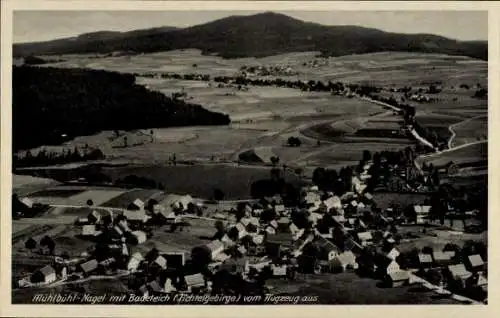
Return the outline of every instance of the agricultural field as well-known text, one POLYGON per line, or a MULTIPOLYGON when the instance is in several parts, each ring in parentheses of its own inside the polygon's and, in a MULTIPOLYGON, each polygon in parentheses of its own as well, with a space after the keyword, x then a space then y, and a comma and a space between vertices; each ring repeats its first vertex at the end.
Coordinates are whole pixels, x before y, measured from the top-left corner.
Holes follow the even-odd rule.
POLYGON ((431 163, 435 166, 443 166, 451 161, 460 166, 466 166, 473 165, 477 162, 484 162, 488 157, 488 142, 486 141, 454 149, 450 151, 446 151, 438 154, 417 159, 421 162, 425 161, 429 164, 431 163))
POLYGON ((158 190, 144 189, 137 189, 129 191, 120 194, 107 201, 97 204, 103 207, 118 208, 126 209, 134 200, 139 199, 145 202, 154 196, 159 194, 162 192, 158 190))
POLYGON ((100 205, 100 204, 110 200, 115 197, 127 191, 120 189, 101 189, 97 188, 91 189, 87 188, 73 189, 69 189, 54 187, 56 188, 51 188, 30 194, 28 197, 37 203, 56 205, 86 205, 87 200, 91 199, 95 205, 100 205))
POLYGON ((488 116, 479 116, 461 122, 453 125, 452 129, 455 133, 454 137, 452 138, 451 143, 452 147, 457 147, 462 145, 487 139, 488 135, 488 116))
POLYGON ((437 54, 411 53, 407 52, 385 52, 365 54, 359 54, 327 58, 319 57, 319 52, 302 52, 282 54, 260 58, 224 59, 216 56, 202 55, 199 50, 191 49, 132 56, 102 57, 95 55, 69 55, 60 57, 66 61, 50 64, 59 67, 81 67, 111 70, 125 72, 164 72, 209 74, 214 76, 233 75, 243 66, 287 65, 298 75, 287 76, 292 79, 316 78, 324 80, 335 80, 349 82, 356 82, 367 81, 383 85, 415 85, 440 80, 456 86, 462 83, 488 85, 485 76, 487 69, 487 62, 466 57, 437 54))
MULTIPOLYGON (((178 161, 197 162, 233 162, 238 160, 239 154, 250 150, 262 155, 266 165, 273 154, 280 157, 280 162, 303 164, 321 164, 332 165, 349 162, 357 149, 371 149, 370 143, 378 143, 383 149, 400 149, 412 143, 399 129, 401 118, 388 113, 384 113, 380 106, 365 101, 316 92, 304 92, 290 88, 260 87, 251 86, 243 90, 226 85, 219 87, 219 83, 143 77, 138 76, 137 83, 169 95, 180 92, 185 93, 187 102, 197 103, 210 110, 229 114, 233 123, 225 127, 193 127, 149 129, 123 133, 117 138, 114 132, 104 132, 93 136, 79 137, 63 146, 70 149, 87 145, 101 149, 106 156, 106 161, 123 161, 136 164, 167 164, 174 154, 178 161), (327 154, 322 158, 321 150, 315 146, 318 139, 323 143, 336 143, 335 155, 327 154), (286 146, 287 139, 292 136, 301 138, 302 146, 291 148, 286 146), (343 138, 347 144, 339 143, 339 137, 343 138), (128 145, 124 146, 125 135, 128 145)), ((110 70, 128 73, 150 73, 207 74, 211 76, 236 76, 242 66, 262 66, 285 65, 293 70, 293 75, 279 75, 285 80, 328 80, 352 83, 368 83, 388 88, 408 85, 425 88, 438 80, 443 83, 443 91, 438 102, 427 104, 417 104, 417 113, 427 127, 448 138, 452 136, 447 126, 462 120, 475 116, 486 109, 486 101, 470 98, 477 84, 486 87, 487 63, 469 58, 436 54, 404 53, 380 53, 322 58, 315 52, 290 53, 260 58, 224 59, 216 56, 202 55, 199 50, 179 50, 175 51, 131 56, 68 55, 59 57, 65 61, 46 65, 58 67, 80 67, 110 70), (461 83, 469 85, 470 89, 460 88, 461 83)), ((279 76, 264 76, 270 79, 279 76)))

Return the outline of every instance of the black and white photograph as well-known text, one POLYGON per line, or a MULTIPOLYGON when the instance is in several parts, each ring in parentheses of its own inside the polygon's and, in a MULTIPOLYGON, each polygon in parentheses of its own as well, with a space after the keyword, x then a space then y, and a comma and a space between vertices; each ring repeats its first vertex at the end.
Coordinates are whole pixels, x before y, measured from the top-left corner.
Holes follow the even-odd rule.
POLYGON ((12 136, 11 236, 11 304, 119 305, 488 305, 488 10, 407 10, 335 11, 281 10, 214 10, 191 8, 171 11, 166 3, 163 10, 23 10, 12 12, 12 136))

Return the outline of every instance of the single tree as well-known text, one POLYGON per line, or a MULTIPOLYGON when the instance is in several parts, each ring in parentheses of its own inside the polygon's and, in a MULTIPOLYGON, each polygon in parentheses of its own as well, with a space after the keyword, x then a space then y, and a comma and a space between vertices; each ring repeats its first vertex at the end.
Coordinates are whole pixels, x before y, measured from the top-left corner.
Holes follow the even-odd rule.
POLYGON ((34 239, 30 237, 25 243, 25 248, 31 251, 36 248, 37 244, 37 243, 34 239))

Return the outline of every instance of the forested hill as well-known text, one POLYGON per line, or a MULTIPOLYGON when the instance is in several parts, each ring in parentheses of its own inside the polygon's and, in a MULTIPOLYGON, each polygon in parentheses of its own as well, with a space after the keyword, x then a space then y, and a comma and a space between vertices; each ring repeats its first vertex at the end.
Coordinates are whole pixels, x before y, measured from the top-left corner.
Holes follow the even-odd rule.
POLYGON ((84 41, 68 41, 60 40, 38 43, 30 43, 14 45, 14 55, 18 57, 33 55, 50 55, 74 53, 101 53, 122 52, 143 53, 193 48, 200 49, 206 54, 217 54, 226 58, 249 57, 261 57, 291 52, 310 51, 319 51, 328 56, 336 56, 391 51, 434 53, 466 56, 486 60, 488 55, 488 45, 486 41, 458 41, 431 34, 408 34, 390 33, 375 29, 355 26, 329 26, 302 21, 282 14, 268 12, 249 16, 233 16, 191 27, 172 30, 168 29, 146 33, 129 34, 126 39, 114 36, 88 39, 84 41))
POLYGON ((93 134, 103 130, 124 130, 159 127, 200 125, 226 125, 230 123, 229 116, 207 110, 199 105, 188 104, 180 100, 173 100, 158 92, 148 91, 145 87, 135 84, 135 77, 131 75, 98 70, 45 68, 21 66, 13 68, 13 150, 25 149, 47 144, 57 144, 64 141, 60 135, 65 134, 70 137, 93 134))

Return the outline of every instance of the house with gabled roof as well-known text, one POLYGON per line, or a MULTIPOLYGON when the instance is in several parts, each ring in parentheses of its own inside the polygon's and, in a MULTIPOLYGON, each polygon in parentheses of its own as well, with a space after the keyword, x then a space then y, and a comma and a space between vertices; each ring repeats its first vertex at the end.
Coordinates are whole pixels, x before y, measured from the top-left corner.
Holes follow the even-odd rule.
POLYGON ((318 258, 321 260, 325 260, 329 262, 333 260, 336 256, 340 254, 340 250, 337 246, 327 239, 323 238, 324 237, 319 237, 316 241, 315 243, 318 249, 318 258))
POLYGON ((367 231, 365 232, 361 232, 357 233, 358 240, 362 246, 367 246, 372 244, 373 242, 373 237, 371 232, 367 231))
POLYGON ((449 278, 452 279, 460 281, 465 284, 465 280, 472 276, 472 273, 468 271, 467 270, 464 264, 456 264, 454 265, 450 265, 447 267, 448 275, 449 273, 449 278))
POLYGON ((355 269, 357 268, 356 256, 350 251, 340 253, 333 258, 332 263, 333 271, 336 272, 343 272, 350 268, 355 269))
POLYGON ((98 211, 94 210, 87 216, 88 221, 92 224, 97 224, 101 222, 102 217, 100 213, 98 211))
POLYGON ((144 258, 140 252, 135 252, 130 258, 127 264, 127 270, 132 271, 130 272, 135 272, 138 268, 141 263, 144 259, 144 258))
POLYGON ((139 295, 147 297, 148 295, 149 297, 149 290, 148 286, 144 284, 145 285, 143 285, 139 288, 138 293, 139 295))
POLYGON ((470 255, 466 257, 465 264, 467 269, 472 272, 476 272, 484 270, 485 266, 485 264, 483 260, 479 254, 473 254, 475 255, 470 255))
POLYGON ((400 267, 397 261, 394 260, 389 258, 385 255, 380 254, 376 254, 374 259, 378 274, 382 277, 384 277, 400 270, 400 267))
POLYGON ((450 256, 445 253, 441 251, 434 251, 432 254, 433 260, 435 265, 438 266, 447 266, 451 264, 452 260, 450 256))
POLYGON ((84 225, 82 228, 82 234, 80 235, 88 237, 93 237, 99 234, 101 234, 96 231, 96 227, 94 224, 90 224, 88 225, 84 225))
POLYGON ((205 285, 205 281, 204 276, 200 273, 196 273, 198 274, 195 274, 184 276, 184 280, 185 280, 188 292, 192 292, 193 290, 193 288, 197 288, 204 287, 205 285))
POLYGON ((135 222, 134 223, 140 222, 138 223, 144 223, 148 220, 148 216, 146 214, 144 210, 134 210, 132 211, 126 210, 123 211, 123 217, 124 215, 129 223, 135 222))
POLYGON ((96 259, 93 259, 78 265, 80 269, 83 273, 83 274, 88 276, 96 270, 97 270, 99 264, 98 263, 96 259))
POLYGON ((225 235, 221 238, 221 241, 223 244, 225 248, 232 246, 236 244, 227 234, 223 234, 225 235))
POLYGON ((149 282, 148 282, 147 286, 149 290, 151 295, 159 295, 163 293, 164 293, 163 287, 161 286, 157 280, 153 280, 149 282))
POLYGON ((214 258, 217 254, 221 253, 224 249, 224 244, 219 240, 214 240, 205 245, 210 253, 211 257, 214 258))
POLYGON ((328 198, 322 202, 322 207, 326 209, 326 212, 330 212, 333 209, 338 209, 336 210, 342 209, 342 205, 341 200, 338 196, 333 196, 328 198))
POLYGON ((421 269, 428 269, 432 267, 433 265, 433 259, 431 254, 427 254, 419 253, 418 256, 419 265, 421 269))
POLYGON ((141 200, 137 198, 133 202, 129 204, 128 209, 129 210, 133 210, 135 211, 140 210, 144 210, 145 206, 145 203, 141 200))
POLYGON ((399 250, 395 248, 393 248, 386 254, 387 256, 387 257, 393 260, 397 260, 396 259, 400 254, 399 250))
POLYGON ((238 240, 242 238, 247 235, 247 233, 245 225, 241 223, 237 223, 229 229, 228 234, 229 237, 235 240, 238 240))
POLYGON ((55 282, 57 278, 56 272, 54 268, 50 265, 47 265, 42 268, 37 270, 31 275, 31 279, 30 279, 32 283, 40 283, 49 284, 55 282))
POLYGON ((387 281, 391 287, 398 287, 409 284, 410 280, 410 275, 408 271, 403 270, 399 270, 390 273, 385 277, 387 277, 387 281))
POLYGON ((163 256, 159 255, 152 263, 151 265, 154 266, 156 266, 164 270, 167 268, 167 261, 163 256))

